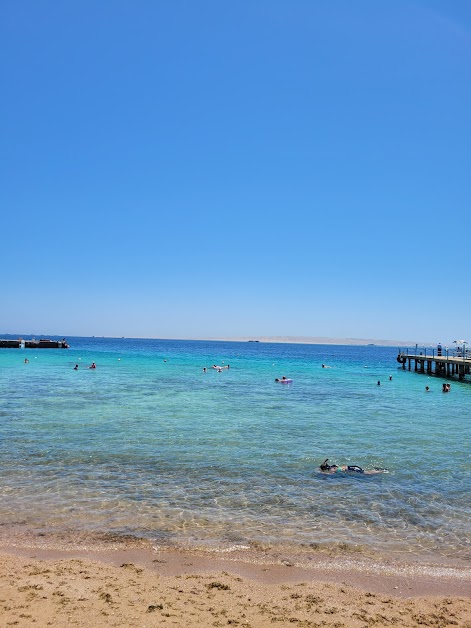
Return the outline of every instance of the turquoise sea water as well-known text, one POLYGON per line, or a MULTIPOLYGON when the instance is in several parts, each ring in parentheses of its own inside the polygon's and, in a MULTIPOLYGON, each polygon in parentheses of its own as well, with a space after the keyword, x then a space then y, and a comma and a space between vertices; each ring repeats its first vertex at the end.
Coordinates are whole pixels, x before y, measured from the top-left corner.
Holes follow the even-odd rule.
POLYGON ((351 544, 375 549, 381 553, 471 559, 471 383, 452 382, 450 394, 441 393, 441 379, 402 370, 396 362, 396 348, 220 342, 69 338, 70 350, 0 350, 0 522, 3 533, 119 534, 144 538, 160 544, 228 546, 253 542, 275 544, 351 544), (388 473, 371 476, 319 473, 318 464, 328 456, 332 462, 390 469, 388 473), (276 384, 274 378, 285 375, 293 379, 293 385, 276 384), (231 367, 220 373, 207 367, 224 364, 231 367), (97 370, 86 368, 95 360, 97 370))

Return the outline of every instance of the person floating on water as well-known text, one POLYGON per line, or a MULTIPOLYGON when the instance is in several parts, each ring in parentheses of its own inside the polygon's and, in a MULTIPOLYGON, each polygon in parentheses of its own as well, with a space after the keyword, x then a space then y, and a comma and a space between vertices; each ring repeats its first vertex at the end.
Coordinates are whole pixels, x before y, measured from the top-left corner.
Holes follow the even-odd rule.
POLYGON ((319 468, 324 473, 334 474, 335 472, 354 473, 369 475, 387 472, 387 469, 383 469, 375 468, 366 470, 357 465, 329 465, 328 462, 329 459, 325 459, 323 463, 322 462, 319 468))

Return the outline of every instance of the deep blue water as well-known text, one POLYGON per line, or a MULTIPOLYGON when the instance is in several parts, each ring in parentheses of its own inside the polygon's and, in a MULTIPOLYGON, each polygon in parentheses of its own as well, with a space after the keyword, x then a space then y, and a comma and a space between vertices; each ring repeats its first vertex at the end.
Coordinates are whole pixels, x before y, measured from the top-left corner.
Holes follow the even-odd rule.
POLYGON ((224 545, 254 541, 272 543, 348 543, 368 546, 382 552, 469 558, 471 554, 471 410, 471 383, 452 382, 451 393, 442 395, 440 379, 402 370, 396 362, 396 348, 188 341, 69 338, 70 350, 0 350, 0 525, 9 530, 132 534, 161 542, 224 545), (372 476, 319 473, 318 465, 326 456, 335 463, 387 468, 390 472, 372 476), (284 375, 293 379, 293 385, 280 385, 273 380, 284 375), (220 373, 208 367, 214 364, 231 366, 220 373), (95 360, 96 370, 86 368, 95 360))

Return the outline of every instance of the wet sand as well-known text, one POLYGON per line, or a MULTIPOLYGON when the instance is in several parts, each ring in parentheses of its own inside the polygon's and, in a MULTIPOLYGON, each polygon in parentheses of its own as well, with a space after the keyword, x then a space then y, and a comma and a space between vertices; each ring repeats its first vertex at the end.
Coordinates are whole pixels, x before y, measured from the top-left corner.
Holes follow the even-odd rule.
POLYGON ((347 556, 329 556, 321 552, 312 552, 302 560, 273 550, 237 550, 221 554, 216 552, 128 546, 124 543, 104 548, 55 549, 4 544, 0 549, 0 608, 1 626, 163 626, 301 626, 306 627, 425 626, 457 626, 471 628, 471 569, 463 567, 400 563, 347 556))

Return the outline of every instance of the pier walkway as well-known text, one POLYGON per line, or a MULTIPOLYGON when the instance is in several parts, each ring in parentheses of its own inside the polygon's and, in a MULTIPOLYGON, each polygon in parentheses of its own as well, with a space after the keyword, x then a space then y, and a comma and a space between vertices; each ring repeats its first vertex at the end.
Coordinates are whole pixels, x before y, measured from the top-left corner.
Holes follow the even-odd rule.
POLYGON ((445 378, 451 378, 456 377, 461 381, 465 379, 465 376, 470 374, 471 366, 471 356, 466 352, 461 355, 449 355, 447 351, 442 355, 433 350, 428 354, 426 348, 422 353, 416 349, 413 353, 409 353, 409 350, 399 350, 397 360, 402 366, 403 370, 412 370, 412 363, 414 371, 445 378))

